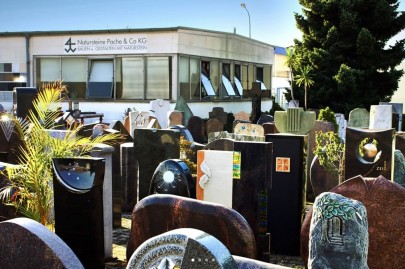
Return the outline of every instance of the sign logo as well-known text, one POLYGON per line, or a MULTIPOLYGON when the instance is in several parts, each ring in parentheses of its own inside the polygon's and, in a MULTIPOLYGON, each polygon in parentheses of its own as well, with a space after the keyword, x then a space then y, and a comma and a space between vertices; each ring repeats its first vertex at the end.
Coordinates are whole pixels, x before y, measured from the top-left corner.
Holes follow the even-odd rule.
POLYGON ((67 42, 66 41, 65 46, 68 46, 68 48, 65 47, 65 51, 68 53, 71 51, 73 54, 76 50, 76 48, 74 48, 73 50, 72 45, 76 45, 76 43, 72 43, 71 38, 69 38, 67 42))

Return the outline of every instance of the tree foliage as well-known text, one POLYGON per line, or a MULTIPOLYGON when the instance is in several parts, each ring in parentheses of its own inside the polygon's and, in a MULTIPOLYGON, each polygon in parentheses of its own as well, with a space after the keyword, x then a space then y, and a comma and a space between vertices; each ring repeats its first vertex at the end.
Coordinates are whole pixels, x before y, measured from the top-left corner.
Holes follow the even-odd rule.
MULTIPOLYGON (((334 111, 347 114, 353 109, 359 107, 369 108, 371 104, 377 104, 381 101, 389 101, 391 97, 398 88, 398 82, 404 71, 395 68, 405 59, 405 38, 398 40, 391 46, 386 43, 405 28, 405 13, 398 11, 399 1, 395 0, 298 0, 302 7, 302 14, 295 13, 296 25, 302 33, 302 40, 295 40, 294 52, 293 56, 295 60, 290 60, 292 71, 296 75, 305 65, 310 67, 314 83, 308 96, 308 107, 313 108, 323 108, 328 106, 334 111)), ((303 94, 296 94, 298 89, 301 93, 304 89, 304 85, 299 86, 294 79, 295 86, 295 95, 302 98, 303 94)))

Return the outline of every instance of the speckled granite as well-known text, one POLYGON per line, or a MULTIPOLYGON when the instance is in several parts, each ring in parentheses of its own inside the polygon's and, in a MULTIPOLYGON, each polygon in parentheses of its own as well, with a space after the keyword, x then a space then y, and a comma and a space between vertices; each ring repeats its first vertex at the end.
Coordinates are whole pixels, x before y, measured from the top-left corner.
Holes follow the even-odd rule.
POLYGON ((73 252, 59 237, 44 226, 37 222, 27 218, 18 218, 6 221, 0 223, 0 268, 54 268, 52 269, 66 268, 77 269, 84 268, 79 260, 73 252))

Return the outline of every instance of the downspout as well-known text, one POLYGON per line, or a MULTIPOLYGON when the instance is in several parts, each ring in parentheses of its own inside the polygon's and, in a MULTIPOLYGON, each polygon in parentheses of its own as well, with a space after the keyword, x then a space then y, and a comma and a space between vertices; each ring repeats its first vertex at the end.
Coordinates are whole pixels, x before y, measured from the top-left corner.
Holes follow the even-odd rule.
POLYGON ((31 87, 31 72, 30 49, 30 36, 29 34, 25 34, 26 42, 26 60, 27 78, 27 87, 31 87))

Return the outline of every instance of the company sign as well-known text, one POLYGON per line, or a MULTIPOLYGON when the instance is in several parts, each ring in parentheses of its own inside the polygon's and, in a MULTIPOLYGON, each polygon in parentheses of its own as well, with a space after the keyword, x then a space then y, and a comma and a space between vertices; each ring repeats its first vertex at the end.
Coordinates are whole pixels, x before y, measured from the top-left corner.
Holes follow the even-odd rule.
POLYGON ((85 54, 121 54, 146 53, 148 50, 148 46, 147 39, 146 35, 127 35, 123 36, 110 36, 88 37, 67 37, 64 44, 64 54, 78 55, 85 54))

